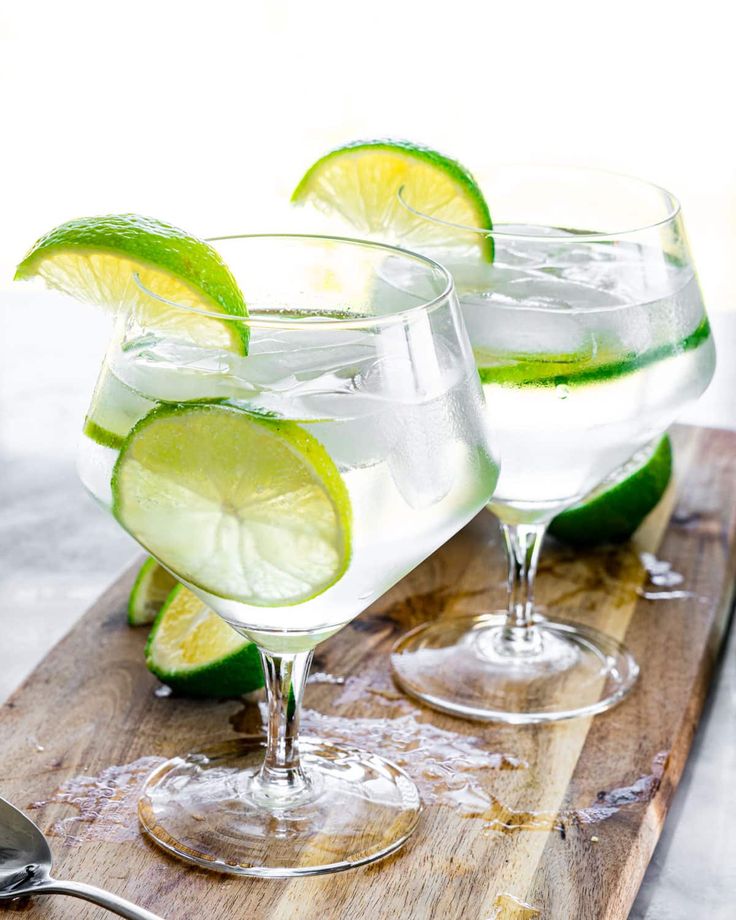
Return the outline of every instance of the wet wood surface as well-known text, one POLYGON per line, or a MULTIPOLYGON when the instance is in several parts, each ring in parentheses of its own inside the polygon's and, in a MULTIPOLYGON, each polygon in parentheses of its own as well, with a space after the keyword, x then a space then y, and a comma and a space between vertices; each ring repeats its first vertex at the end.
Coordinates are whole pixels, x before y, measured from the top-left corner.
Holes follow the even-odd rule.
MULTIPOLYGON (((591 920, 626 919, 662 826, 693 737, 731 608, 736 570, 736 433, 681 427, 675 431, 676 478, 662 503, 630 544, 580 555, 548 541, 543 554, 537 596, 542 605, 623 638, 643 666, 639 683, 625 703, 603 715, 544 727, 506 727, 467 722, 429 710, 396 692, 388 671, 388 650, 404 630, 431 618, 485 610, 503 603, 505 566, 496 522, 486 512, 346 628, 318 648, 305 702, 304 730, 369 747, 404 766, 420 787, 426 807, 412 840, 394 856, 368 867, 324 877, 277 881, 226 877, 191 869, 162 854, 136 832, 135 802, 140 783, 156 760, 253 731, 260 724, 258 698, 205 703, 155 695, 159 685, 142 663, 146 631, 128 629, 123 611, 134 572, 126 573, 96 604, 0 710, 0 794, 27 811, 49 835, 55 857, 55 875, 104 886, 172 920, 237 920, 439 918, 446 920, 591 920), (640 558, 651 552, 683 576, 674 597, 660 596, 673 589, 654 584, 640 558)), ((68 898, 47 899, 15 908, 28 918, 89 920, 107 915, 99 909, 68 898)))

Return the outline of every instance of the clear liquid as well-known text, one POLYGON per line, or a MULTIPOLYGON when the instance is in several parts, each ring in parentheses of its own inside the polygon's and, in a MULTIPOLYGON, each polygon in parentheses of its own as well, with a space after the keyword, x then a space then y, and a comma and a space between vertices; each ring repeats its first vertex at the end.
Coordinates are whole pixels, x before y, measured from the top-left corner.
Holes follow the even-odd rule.
POLYGON ((493 266, 466 263, 452 267, 484 390, 488 420, 493 429, 501 463, 501 473, 491 506, 507 522, 542 521, 581 499, 672 423, 683 406, 703 393, 714 371, 715 351, 696 278, 691 271, 631 243, 576 244, 551 238, 534 242, 497 242, 493 266))
MULTIPOLYGON (((102 427, 116 426, 122 439, 138 418, 162 403, 211 400, 297 422, 321 442, 342 474, 352 507, 352 553, 348 569, 334 585, 311 600, 289 606, 257 606, 214 595, 186 581, 186 573, 171 570, 232 624, 267 641, 272 650, 293 650, 300 634, 308 637, 307 647, 344 625, 450 537, 481 508, 492 491, 497 475, 482 421, 480 393, 473 372, 440 340, 433 340, 434 355, 424 355, 420 366, 406 359, 404 337, 353 330, 336 333, 254 329, 248 357, 157 339, 151 333, 130 337, 110 350, 88 419, 102 427)), ((83 483, 104 506, 112 510, 111 475, 120 450, 85 436, 79 463, 83 483)))

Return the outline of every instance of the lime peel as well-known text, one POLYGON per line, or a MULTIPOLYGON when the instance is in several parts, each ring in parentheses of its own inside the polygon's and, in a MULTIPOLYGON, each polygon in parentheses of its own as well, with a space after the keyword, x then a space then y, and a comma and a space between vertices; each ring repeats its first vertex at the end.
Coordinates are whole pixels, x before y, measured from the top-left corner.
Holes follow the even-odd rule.
POLYGON ((550 523, 549 532, 560 541, 579 548, 589 548, 601 544, 622 542, 630 538, 664 495, 672 475, 672 443, 666 434, 657 444, 637 453, 625 467, 604 483, 585 501, 561 513, 550 523))
POLYGON ((492 223, 489 208, 474 177, 461 163, 433 149, 404 139, 359 140, 334 148, 319 159, 308 169, 292 194, 291 200, 295 205, 310 202, 327 213, 338 213, 358 230, 364 233, 394 234, 393 242, 415 248, 461 245, 477 250, 484 261, 492 262, 494 247, 492 235, 461 229, 466 226, 491 231, 492 223), (398 195, 403 187, 408 204, 438 221, 432 221, 414 214, 399 201, 398 195))
POLYGON ((83 429, 85 435, 103 446, 119 450, 122 446, 127 435, 135 423, 155 407, 155 403, 121 381, 110 369, 104 361, 94 392, 83 429))
POLYGON ((121 448, 124 442, 124 437, 113 433, 107 430, 96 423, 91 418, 87 417, 84 424, 83 433, 89 438, 102 446, 117 450, 121 448))
POLYGON ((81 300, 116 309, 122 305, 135 305, 154 323, 163 317, 170 326, 175 322, 179 329, 189 328, 194 339, 207 344, 213 342, 247 355, 249 332, 247 324, 238 321, 218 320, 166 306, 150 298, 139 289, 133 277, 136 273, 147 288, 164 299, 181 306, 242 318, 248 315, 244 298, 232 274, 216 251, 207 243, 165 222, 135 214, 115 214, 72 220, 57 226, 34 244, 16 269, 15 281, 40 277, 47 286, 81 300))
POLYGON ((263 686, 263 674, 257 647, 241 636, 221 617, 205 605, 203 601, 182 585, 177 585, 170 593, 155 621, 146 646, 146 664, 150 671, 164 683, 181 695, 204 698, 222 698, 242 695, 263 686))
POLYGON ((621 357, 612 349, 600 348, 594 360, 590 355, 533 353, 504 356, 504 361, 499 361, 493 353, 486 349, 474 348, 474 355, 482 384, 492 385, 553 387, 562 385, 570 387, 600 383, 639 371, 650 365, 698 347, 711 333, 708 318, 703 318, 696 328, 682 340, 658 345, 646 351, 621 357))
POLYGON ((142 564, 130 593, 128 604, 128 623, 132 626, 147 625, 153 622, 173 589, 177 584, 177 579, 154 559, 150 557, 142 564))

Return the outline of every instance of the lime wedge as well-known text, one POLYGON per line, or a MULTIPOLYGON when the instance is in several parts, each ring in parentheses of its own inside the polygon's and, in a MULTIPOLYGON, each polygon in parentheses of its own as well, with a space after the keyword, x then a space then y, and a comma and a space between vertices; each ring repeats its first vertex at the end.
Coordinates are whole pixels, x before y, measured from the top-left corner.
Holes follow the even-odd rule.
POLYGON ((607 543, 622 542, 630 538, 646 517, 656 506, 666 491, 672 474, 672 446, 668 435, 635 454, 630 461, 601 484, 584 502, 565 511, 552 521, 548 531, 558 539, 575 547, 586 548, 607 543))
POLYGON ((155 403, 124 384, 104 363, 95 388, 83 429, 84 434, 101 445, 119 450, 122 446, 127 435, 137 421, 148 413, 155 407, 155 403))
POLYGON ((149 557, 143 564, 137 576, 129 597, 128 608, 128 624, 134 626, 151 624, 162 607, 167 598, 177 583, 176 579, 154 559, 149 557))
POLYGON ((222 321, 170 307, 145 295, 133 280, 136 272, 145 287, 174 304, 220 314, 244 317, 248 313, 243 297, 233 276, 218 254, 208 243, 164 222, 134 214, 123 214, 77 219, 58 226, 37 241, 16 269, 15 280, 24 280, 39 277, 51 288, 59 290, 80 300, 115 309, 123 306, 134 309, 140 323, 199 345, 227 349, 242 354, 247 354, 248 328, 244 323, 222 321))
POLYGON ((465 231, 461 227, 492 229, 490 213, 480 188, 469 171, 458 162, 432 149, 401 140, 383 139, 353 142, 330 151, 314 163, 306 173, 292 195, 292 203, 299 204, 310 203, 325 213, 339 215, 362 234, 376 234, 396 244, 423 249, 474 249, 483 260, 490 262, 493 257, 493 241, 491 237, 465 231), (442 222, 429 221, 404 207, 397 196, 402 189, 402 196, 413 208, 442 222))
POLYGON ((193 404, 159 407, 137 423, 124 443, 112 476, 113 510, 120 523, 153 555, 186 582, 216 596, 259 606, 296 605, 323 592, 344 574, 350 559, 351 510, 348 492, 338 470, 321 443, 293 422, 267 419, 227 405, 193 404))
POLYGON ((218 615, 211 610, 195 595, 183 586, 178 584, 171 592, 155 621, 146 646, 146 663, 151 672, 178 693, 189 696, 219 698, 238 696, 263 686, 263 674, 256 646, 243 638, 218 615))

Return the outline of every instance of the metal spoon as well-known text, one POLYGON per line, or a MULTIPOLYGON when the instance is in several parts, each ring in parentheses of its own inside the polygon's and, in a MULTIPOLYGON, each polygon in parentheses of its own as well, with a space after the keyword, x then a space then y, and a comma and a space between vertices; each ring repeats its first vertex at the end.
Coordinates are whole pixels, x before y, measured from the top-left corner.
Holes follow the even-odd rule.
POLYGON ((46 838, 37 826, 21 812, 0 796, 0 902, 26 896, 64 894, 87 900, 129 920, 163 920, 159 916, 132 904, 117 896, 86 884, 56 880, 51 877, 52 855, 46 838))

